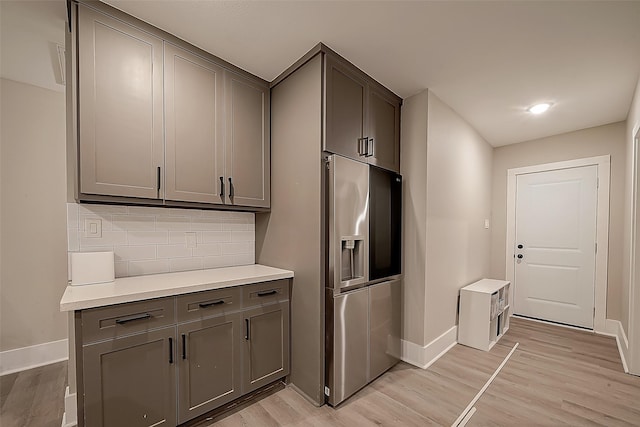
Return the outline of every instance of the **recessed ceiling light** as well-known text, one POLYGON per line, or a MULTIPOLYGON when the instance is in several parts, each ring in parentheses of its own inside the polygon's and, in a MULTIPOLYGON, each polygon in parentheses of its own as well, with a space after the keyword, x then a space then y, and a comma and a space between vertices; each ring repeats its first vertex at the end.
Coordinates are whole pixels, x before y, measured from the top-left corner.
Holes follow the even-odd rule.
POLYGON ((530 107, 526 110, 533 114, 540 114, 545 112, 551 107, 551 103, 541 103, 530 107))

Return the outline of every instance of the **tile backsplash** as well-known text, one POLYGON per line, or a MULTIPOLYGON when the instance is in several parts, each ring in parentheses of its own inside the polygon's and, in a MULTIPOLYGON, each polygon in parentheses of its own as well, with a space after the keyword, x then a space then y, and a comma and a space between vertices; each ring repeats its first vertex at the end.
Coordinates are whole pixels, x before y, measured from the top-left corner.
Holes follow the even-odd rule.
POLYGON ((115 276, 121 277, 242 265, 255 264, 255 218, 254 213, 185 209, 67 203, 68 252, 113 251, 115 256, 115 276))

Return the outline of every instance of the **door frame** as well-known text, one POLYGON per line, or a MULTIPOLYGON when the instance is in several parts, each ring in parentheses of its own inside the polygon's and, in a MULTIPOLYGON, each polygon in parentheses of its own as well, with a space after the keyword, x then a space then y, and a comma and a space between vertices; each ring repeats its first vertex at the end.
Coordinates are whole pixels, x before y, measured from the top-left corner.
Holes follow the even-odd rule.
POLYGON ((518 175, 540 172, 544 172, 596 165, 597 169, 598 182, 597 191, 596 233, 596 241, 597 249, 595 263, 595 292, 594 305, 595 309, 594 324, 594 332, 607 333, 606 318, 608 267, 607 263, 608 257, 609 212, 610 206, 609 192, 610 188, 610 155, 594 157, 515 168, 507 170, 507 218, 505 258, 506 266, 506 280, 510 281, 513 285, 514 292, 511 292, 509 304, 513 304, 513 296, 516 287, 514 266, 516 223, 516 183, 518 175))

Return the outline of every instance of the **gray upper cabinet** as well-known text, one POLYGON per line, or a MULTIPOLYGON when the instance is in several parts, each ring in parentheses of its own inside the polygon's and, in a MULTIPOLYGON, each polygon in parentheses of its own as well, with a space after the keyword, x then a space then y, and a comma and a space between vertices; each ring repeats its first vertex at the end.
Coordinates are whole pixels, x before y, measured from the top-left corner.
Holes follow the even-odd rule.
POLYGON ((270 97, 269 86, 254 79, 249 79, 233 72, 225 71, 226 127, 226 176, 228 187, 227 195, 229 203, 233 205, 268 208, 270 204, 270 97))
POLYGON ((324 150, 398 172, 400 167, 400 98, 379 84, 355 67, 332 53, 325 53, 325 129, 324 150))
POLYGON ((81 7, 78 24, 78 47, 79 161, 79 191, 86 194, 123 196, 152 199, 159 199, 158 168, 163 165, 163 93, 162 40, 136 28, 85 7, 81 7))
POLYGON ((331 57, 327 55, 326 60, 325 80, 326 90, 326 127, 325 150, 358 160, 362 160, 364 153, 362 146, 364 134, 366 99, 366 82, 354 70, 331 57))
POLYGON ((400 103, 397 97, 375 83, 369 84, 368 107, 368 130, 367 135, 370 141, 369 146, 370 152, 369 163, 390 170, 400 172, 400 103))
POLYGON ((165 75, 165 116, 166 150, 165 196, 166 200, 212 203, 223 203, 222 182, 224 175, 224 119, 222 103, 224 99, 223 68, 215 64, 169 43, 165 43, 164 69, 165 75))
MULTIPOLYGON (((71 51, 70 101, 69 113, 78 119, 78 133, 70 132, 69 146, 78 150, 77 200, 219 207, 262 210, 270 208, 270 93, 268 83, 170 35, 96 1, 89 6, 72 4, 72 16, 77 22, 77 31, 70 33, 71 51), (78 93, 76 102, 73 94, 76 80, 78 93), (72 66, 77 57, 77 67, 72 66)), ((69 118, 70 129, 75 129, 74 120, 69 118)))

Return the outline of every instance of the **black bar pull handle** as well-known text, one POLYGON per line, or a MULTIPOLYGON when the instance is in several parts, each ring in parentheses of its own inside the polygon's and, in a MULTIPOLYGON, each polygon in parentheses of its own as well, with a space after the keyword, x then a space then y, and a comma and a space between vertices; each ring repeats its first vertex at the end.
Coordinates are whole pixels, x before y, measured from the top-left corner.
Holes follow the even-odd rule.
POLYGON ((245 340, 249 340, 250 336, 249 327, 249 319, 245 318, 245 340))
POLYGON ((170 337, 169 340, 169 363, 172 364, 173 364, 173 338, 170 337))
POLYGON ((182 358, 183 360, 186 359, 186 334, 182 334, 182 358))
POLYGON ((262 297, 272 295, 277 294, 277 290, 273 289, 271 290, 259 292, 257 294, 258 297, 262 297))
POLYGON ((161 168, 159 165, 157 168, 157 198, 160 198, 161 178, 161 168))
POLYGON ((220 181, 220 197, 224 202, 224 196, 225 192, 224 187, 224 178, 221 176, 219 177, 220 181))
POLYGON ((217 305, 223 304, 226 302, 223 300, 218 300, 214 301, 205 303, 200 303, 199 306, 201 308, 206 308, 217 305))
POLYGON ((145 313, 143 314, 138 314, 116 319, 116 324, 121 324, 119 325, 125 324, 132 321, 148 319, 152 317, 150 313, 145 313))
POLYGON ((232 182, 232 178, 230 176, 229 178, 229 198, 232 199, 234 198, 234 187, 232 182))

